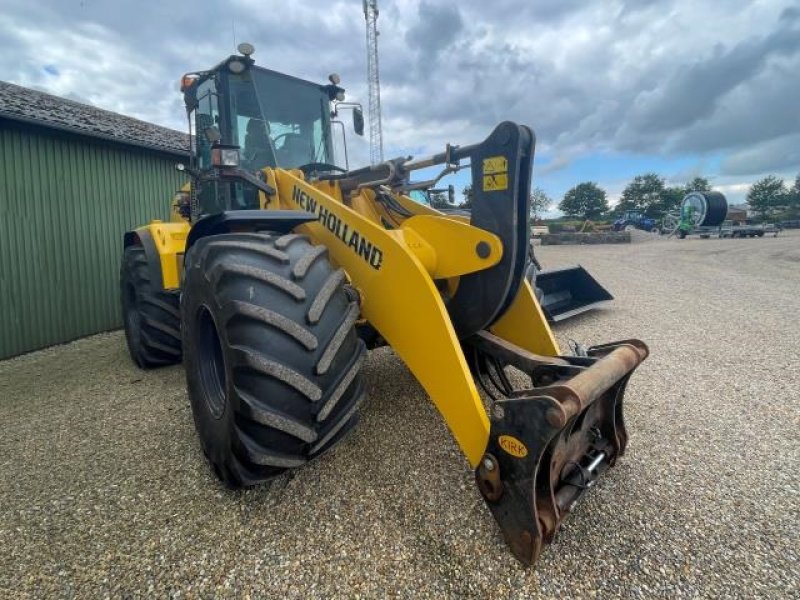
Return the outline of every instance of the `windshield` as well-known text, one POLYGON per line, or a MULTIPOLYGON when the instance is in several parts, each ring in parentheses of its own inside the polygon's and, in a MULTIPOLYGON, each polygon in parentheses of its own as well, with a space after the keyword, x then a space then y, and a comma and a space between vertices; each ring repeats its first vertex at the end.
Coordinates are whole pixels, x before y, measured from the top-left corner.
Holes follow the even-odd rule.
POLYGON ((328 94, 320 86, 262 69, 253 68, 243 74, 229 76, 230 90, 232 139, 241 147, 242 167, 254 171, 270 165, 286 168, 298 167, 309 163, 333 163, 330 133, 330 110, 328 94))

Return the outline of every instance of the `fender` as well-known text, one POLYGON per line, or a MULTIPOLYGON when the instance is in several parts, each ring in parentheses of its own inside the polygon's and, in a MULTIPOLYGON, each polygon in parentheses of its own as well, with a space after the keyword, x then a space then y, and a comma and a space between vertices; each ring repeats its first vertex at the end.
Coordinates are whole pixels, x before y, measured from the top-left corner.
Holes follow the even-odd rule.
POLYGON ((186 251, 198 240, 206 236, 239 231, 273 231, 281 233, 288 233, 296 227, 308 222, 317 220, 317 216, 308 212, 296 210, 237 210, 233 211, 224 211, 220 213, 204 217, 197 221, 189 233, 186 245, 186 251))
POLYGON ((135 245, 141 245, 144 249, 148 264, 151 281, 156 288, 162 290, 176 290, 180 288, 180 279, 186 242, 190 227, 187 223, 165 223, 159 220, 153 220, 150 224, 125 233, 124 238, 124 247, 135 245))
POLYGON ((158 251, 150 231, 147 227, 143 227, 136 230, 128 231, 124 234, 124 238, 123 249, 127 248, 131 246, 142 246, 144 250, 150 277, 150 281, 159 288, 163 290, 163 276, 158 251))

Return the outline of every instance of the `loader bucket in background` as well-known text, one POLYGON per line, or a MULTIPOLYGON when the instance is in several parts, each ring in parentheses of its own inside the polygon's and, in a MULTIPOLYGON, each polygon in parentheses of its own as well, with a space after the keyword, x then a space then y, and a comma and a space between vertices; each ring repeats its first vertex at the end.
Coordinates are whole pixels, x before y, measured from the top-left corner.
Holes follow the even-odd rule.
POLYGON ((542 292, 540 303, 547 319, 551 322, 561 321, 596 307, 607 301, 613 300, 613 296, 593 277, 581 265, 539 271, 536 276, 536 287, 542 292))

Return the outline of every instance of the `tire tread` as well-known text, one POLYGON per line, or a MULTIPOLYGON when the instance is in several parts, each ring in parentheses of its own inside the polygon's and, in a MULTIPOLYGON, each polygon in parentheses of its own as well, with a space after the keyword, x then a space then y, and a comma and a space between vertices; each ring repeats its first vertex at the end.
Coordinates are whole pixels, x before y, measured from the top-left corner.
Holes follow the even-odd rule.
POLYGON ((120 273, 120 289, 122 297, 122 307, 127 345, 131 358, 142 368, 160 367, 181 362, 182 356, 180 297, 178 293, 154 288, 151 279, 147 257, 142 246, 135 245, 124 249, 120 273), (131 307, 126 297, 128 286, 133 288, 136 298, 136 306, 131 307), (128 311, 135 311, 138 315, 135 326, 128 322, 128 311))
POLYGON ((357 337, 354 325, 360 314, 358 301, 347 293, 345 271, 331 267, 325 246, 313 245, 306 235, 239 233, 198 240, 185 257, 186 282, 181 308, 186 324, 194 323, 201 306, 211 311, 226 362, 226 409, 219 421, 210 421, 200 388, 195 343, 191 326, 184 328, 184 344, 187 349, 186 367, 192 405, 204 450, 218 476, 231 487, 247 486, 269 479, 320 456, 339 442, 358 421, 358 410, 364 398, 363 384, 358 376, 366 351, 364 343, 357 337))

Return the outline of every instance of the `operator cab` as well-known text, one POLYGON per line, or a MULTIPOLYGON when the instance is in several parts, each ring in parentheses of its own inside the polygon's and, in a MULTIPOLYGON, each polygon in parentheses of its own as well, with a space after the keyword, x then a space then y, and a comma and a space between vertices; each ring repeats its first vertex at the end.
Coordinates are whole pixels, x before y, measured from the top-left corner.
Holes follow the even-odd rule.
MULTIPOLYGON (((240 55, 232 55, 210 70, 185 75, 181 82, 193 143, 190 173, 208 174, 218 167, 235 167, 254 173, 266 167, 295 168, 311 164, 336 170, 331 129, 331 116, 336 114, 336 102, 344 100, 344 89, 338 86, 339 76, 331 75, 330 84, 321 85, 257 66, 251 56, 255 49, 249 44, 239 44, 240 55), (219 156, 229 156, 229 162, 219 165, 219 156)), ((245 183, 215 180, 207 176, 192 182, 198 187, 199 213, 212 214, 226 210, 258 208, 258 195, 255 189, 245 183)), ((363 119, 359 105, 354 105, 354 124, 363 119)))

